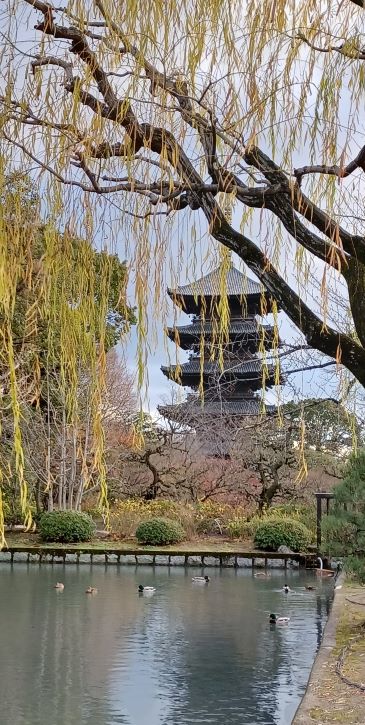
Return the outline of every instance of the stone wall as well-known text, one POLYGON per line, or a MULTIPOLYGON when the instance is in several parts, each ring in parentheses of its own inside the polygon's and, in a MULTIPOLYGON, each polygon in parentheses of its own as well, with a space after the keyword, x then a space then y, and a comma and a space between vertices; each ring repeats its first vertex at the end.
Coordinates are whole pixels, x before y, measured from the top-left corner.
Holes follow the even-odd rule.
POLYGON ((59 550, 25 551, 10 550, 12 551, 0 551, 0 562, 18 563, 87 564, 120 565, 134 565, 168 566, 211 567, 254 568, 262 569, 267 568, 296 568, 301 565, 305 566, 306 561, 304 557, 297 556, 293 558, 284 555, 280 558, 269 556, 244 556, 240 554, 178 554, 142 552, 144 553, 96 552, 76 551, 70 552, 59 550))

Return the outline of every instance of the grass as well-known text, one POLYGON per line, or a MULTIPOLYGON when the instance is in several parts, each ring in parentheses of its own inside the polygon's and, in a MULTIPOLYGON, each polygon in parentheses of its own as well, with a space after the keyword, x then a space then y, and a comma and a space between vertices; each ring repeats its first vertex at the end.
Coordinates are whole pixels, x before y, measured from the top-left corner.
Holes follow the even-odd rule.
MULTIPOLYGON (((340 614, 336 628, 335 646, 329 654, 325 665, 322 669, 319 677, 312 688, 313 702, 314 706, 309 710, 310 722, 332 725, 339 723, 345 725, 353 724, 364 725, 364 693, 349 686, 340 679, 335 670, 336 661, 345 646, 351 644, 364 629, 365 613, 365 606, 357 605, 349 602, 348 598, 365 602, 365 588, 352 582, 346 582, 343 588, 340 614)), ((345 658, 343 669, 343 674, 354 682, 365 683, 365 636, 352 646, 345 658)))
MULTIPOLYGON (((104 539, 94 539, 89 542, 67 544, 42 542, 37 534, 29 532, 9 532, 6 536, 6 543, 9 548, 16 547, 18 551, 32 549, 53 550, 73 550, 103 552, 112 550, 118 552, 140 551, 158 553, 159 551, 168 552, 199 554, 216 554, 260 553, 255 550, 252 540, 241 542, 224 539, 220 537, 202 537, 168 546, 142 546, 134 539, 116 540, 112 538, 104 539)), ((261 555, 270 558, 270 554, 262 551, 261 555)), ((278 553, 277 558, 285 558, 278 553)))

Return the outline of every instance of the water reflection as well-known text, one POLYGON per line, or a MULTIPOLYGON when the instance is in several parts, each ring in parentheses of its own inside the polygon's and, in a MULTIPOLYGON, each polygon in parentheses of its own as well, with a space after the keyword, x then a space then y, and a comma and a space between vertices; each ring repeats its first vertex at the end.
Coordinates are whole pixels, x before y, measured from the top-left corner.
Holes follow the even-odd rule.
POLYGON ((289 725, 304 690, 315 653, 318 648, 330 606, 332 587, 327 581, 319 582, 315 592, 304 591, 309 575, 291 573, 290 586, 295 590, 288 596, 279 591, 288 577, 278 571, 268 580, 255 579, 250 571, 215 570, 207 587, 197 587, 191 584, 191 570, 160 568, 81 567, 2 565, 0 569, 1 663, 0 696, 3 725, 117 725, 181 725, 205 723, 215 725, 289 725), (288 627, 271 629, 267 620, 270 610, 292 617, 288 627), (139 582, 158 587, 153 598, 138 597, 137 589, 139 582), (98 588, 99 594, 91 598, 84 593, 89 584, 98 588), (65 582, 65 591, 57 592, 52 587, 56 580, 65 582))

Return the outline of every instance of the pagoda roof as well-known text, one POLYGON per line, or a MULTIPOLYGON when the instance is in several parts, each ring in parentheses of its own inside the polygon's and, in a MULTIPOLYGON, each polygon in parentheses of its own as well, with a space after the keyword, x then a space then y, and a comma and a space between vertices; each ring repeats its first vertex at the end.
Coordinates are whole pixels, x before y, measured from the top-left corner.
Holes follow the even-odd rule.
MULTIPOLYGON (((208 374, 217 372, 221 375, 227 373, 240 374, 257 373, 261 375, 263 364, 260 359, 255 358, 240 362, 233 361, 222 370, 218 362, 214 361, 204 361, 203 367, 204 373, 208 374)), ((185 363, 179 365, 161 366, 161 370, 165 373, 169 373, 174 371, 178 368, 180 369, 182 374, 191 374, 193 375, 200 374, 201 370, 201 362, 200 358, 193 358, 185 363)), ((268 366, 269 371, 274 371, 274 367, 272 364, 268 366)))
MULTIPOLYGON (((173 288, 168 288, 168 294, 172 297, 219 297, 221 293, 223 269, 221 265, 219 267, 195 281, 191 283, 173 288)), ((262 295, 263 288, 261 284, 253 280, 245 274, 240 271, 231 264, 226 274, 226 280, 225 285, 228 297, 240 297, 250 295, 262 295)))
MULTIPOLYGON (((217 322, 213 323, 209 320, 204 321, 200 320, 196 320, 190 324, 186 325, 171 327, 167 328, 168 335, 174 335, 176 331, 180 335, 190 335, 195 337, 199 337, 203 334, 219 333, 219 328, 217 322)), ((273 332, 273 327, 270 325, 259 325, 255 319, 246 320, 232 319, 229 323, 228 330, 229 334, 240 335, 251 334, 257 336, 262 328, 269 334, 273 332)))
MULTIPOLYGON (((195 423, 199 418, 204 418, 204 416, 214 416, 215 419, 220 416, 224 417, 239 416, 258 416, 262 411, 262 405, 260 400, 256 399, 243 399, 236 401, 207 401, 201 404, 197 400, 195 403, 187 402, 175 405, 158 406, 159 412, 166 418, 187 423, 195 418, 195 423)), ((272 405, 265 405, 266 414, 273 414, 276 410, 276 406, 272 405)))

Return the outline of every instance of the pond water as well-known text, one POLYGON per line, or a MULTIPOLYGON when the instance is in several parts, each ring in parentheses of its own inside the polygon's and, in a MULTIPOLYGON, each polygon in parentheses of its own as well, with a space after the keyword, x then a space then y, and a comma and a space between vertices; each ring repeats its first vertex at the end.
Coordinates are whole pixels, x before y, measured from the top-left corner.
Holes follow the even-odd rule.
POLYGON ((197 569, 157 567, 80 566, 3 564, 0 569, 0 720, 2 725, 196 725, 290 725, 305 688, 331 604, 334 583, 318 580, 311 573, 273 571, 270 579, 255 578, 251 570, 209 569, 210 584, 201 586, 191 583, 191 576, 202 573, 197 569), (267 621, 270 611, 291 617, 290 625, 271 627, 267 621), (153 597, 138 597, 138 583, 157 587, 153 597), (98 588, 98 595, 88 596, 84 591, 89 584, 98 588), (294 590, 286 596, 280 589, 286 581, 294 590), (52 589, 57 580, 65 583, 64 592, 52 589), (316 591, 306 591, 304 585, 315 582, 316 591))

